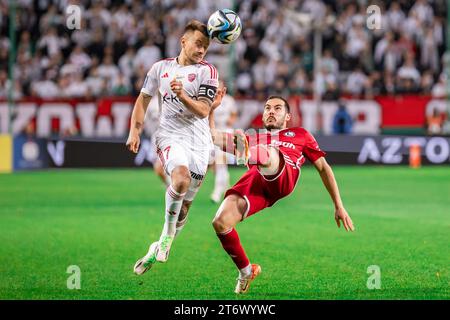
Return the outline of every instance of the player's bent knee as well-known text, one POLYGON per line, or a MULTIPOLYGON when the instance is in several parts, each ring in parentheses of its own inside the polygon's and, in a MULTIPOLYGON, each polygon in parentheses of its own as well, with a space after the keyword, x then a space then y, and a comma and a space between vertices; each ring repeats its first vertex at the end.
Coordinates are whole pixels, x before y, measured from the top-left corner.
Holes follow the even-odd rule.
POLYGON ((222 203, 217 212, 212 222, 213 227, 217 233, 225 232, 236 226, 240 222, 242 218, 242 214, 240 212, 236 201, 233 201, 232 196, 228 196, 222 203))
POLYGON ((218 233, 224 232, 231 228, 232 227, 228 225, 225 220, 220 214, 219 216, 217 216, 213 219, 212 223, 214 230, 218 233))
POLYGON ((190 173, 188 168, 184 166, 179 166, 174 169, 171 174, 172 185, 176 191, 181 192, 186 192, 189 187, 191 180, 190 173))

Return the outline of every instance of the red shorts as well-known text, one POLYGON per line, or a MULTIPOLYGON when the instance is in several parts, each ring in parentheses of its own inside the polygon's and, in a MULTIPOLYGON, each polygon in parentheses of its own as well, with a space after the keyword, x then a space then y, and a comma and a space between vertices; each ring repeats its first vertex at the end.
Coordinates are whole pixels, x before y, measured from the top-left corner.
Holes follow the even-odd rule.
POLYGON ((300 175, 300 169, 284 163, 280 172, 273 176, 265 176, 260 173, 256 165, 251 166, 249 170, 242 176, 238 182, 225 193, 225 199, 228 195, 235 194, 239 195, 245 199, 247 203, 247 209, 243 218, 253 215, 253 214, 262 210, 267 207, 271 207, 274 203, 290 194, 294 189, 300 175))

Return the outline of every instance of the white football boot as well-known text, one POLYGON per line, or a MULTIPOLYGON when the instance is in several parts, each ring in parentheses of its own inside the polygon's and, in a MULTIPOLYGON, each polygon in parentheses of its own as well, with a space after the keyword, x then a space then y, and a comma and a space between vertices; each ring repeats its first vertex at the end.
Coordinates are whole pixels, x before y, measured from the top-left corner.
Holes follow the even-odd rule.
POLYGON ((148 253, 142 258, 137 261, 134 267, 134 273, 138 275, 142 275, 143 274, 147 271, 152 268, 152 267, 156 261, 156 253, 159 242, 155 242, 150 245, 148 253))
POLYGON ((247 277, 243 278, 239 277, 237 280, 237 284, 235 289, 235 293, 238 294, 242 294, 247 292, 249 288, 250 284, 261 272, 261 267, 257 264, 252 264, 251 267, 252 270, 250 275, 247 277))
POLYGON ((174 236, 166 235, 161 237, 156 251, 156 261, 162 262, 166 262, 168 259, 170 251, 171 246, 174 239, 174 236))

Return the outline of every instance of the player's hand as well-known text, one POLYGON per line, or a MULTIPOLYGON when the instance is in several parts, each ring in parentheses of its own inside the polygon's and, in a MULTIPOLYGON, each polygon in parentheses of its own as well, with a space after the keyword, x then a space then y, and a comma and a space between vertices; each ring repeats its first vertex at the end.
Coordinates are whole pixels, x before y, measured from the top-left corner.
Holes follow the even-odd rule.
POLYGON ((171 90, 175 93, 178 98, 179 98, 184 95, 183 85, 181 81, 177 81, 175 77, 170 83, 171 90))
POLYGON ((242 130, 238 129, 234 130, 234 135, 235 153, 238 166, 239 165, 247 165, 249 156, 249 146, 245 134, 242 130))
POLYGON ((140 144, 140 139, 139 134, 135 134, 131 133, 130 134, 126 143, 128 150, 134 153, 138 153, 139 148, 140 144))
POLYGON ((353 225, 353 223, 345 208, 344 207, 340 207, 335 210, 335 220, 339 229, 340 227, 341 222, 342 222, 346 231, 354 231, 355 229, 353 225))
POLYGON ((222 100, 226 93, 227 88, 225 87, 219 87, 217 90, 214 100, 212 103, 211 108, 213 112, 220 104, 221 104, 222 100))

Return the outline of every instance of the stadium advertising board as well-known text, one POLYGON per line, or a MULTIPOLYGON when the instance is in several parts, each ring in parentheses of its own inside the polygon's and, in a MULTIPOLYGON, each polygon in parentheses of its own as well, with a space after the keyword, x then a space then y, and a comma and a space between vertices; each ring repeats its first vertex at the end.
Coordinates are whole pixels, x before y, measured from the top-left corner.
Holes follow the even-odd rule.
MULTIPOLYGON (((425 165, 450 165, 450 137, 419 137, 397 136, 315 136, 322 149, 327 152, 327 159, 332 164, 359 165, 381 164, 386 165, 404 165, 409 163, 410 147, 417 144, 421 151, 421 163, 425 165)), ((155 158, 154 149, 149 146, 150 140, 142 139, 141 147, 137 155, 125 151, 125 142, 121 140, 86 140, 68 139, 66 140, 48 140, 46 149, 48 153, 50 167, 67 167, 71 168, 90 167, 151 167, 151 159, 155 158)))
MULTIPOLYGON (((16 104, 11 125, 14 135, 24 132, 32 124, 37 136, 42 137, 74 135, 85 138, 119 138, 127 135, 131 112, 134 101, 134 97, 122 97, 118 98, 106 98, 93 102, 77 100, 60 100, 46 101, 39 99, 23 101, 16 104)), ((426 116, 434 108, 445 110, 445 102, 440 100, 434 100, 429 97, 414 96, 404 97, 378 97, 373 100, 348 100, 344 103, 353 120, 352 133, 364 135, 379 134, 382 129, 397 128, 426 128, 426 116)), ((291 122, 292 126, 302 126, 315 133, 320 125, 325 136, 333 133, 333 118, 338 108, 338 102, 323 102, 319 108, 312 100, 301 100, 297 97, 291 97, 293 118, 291 122)), ((256 126, 260 125, 261 102, 253 100, 238 100, 240 115, 237 127, 246 128, 252 125, 256 126)), ((0 102, 0 133, 7 133, 10 121, 7 102, 0 102)), ((151 121, 146 121, 144 130, 145 134, 150 134, 154 125, 151 121)))
POLYGON ((356 164, 360 165, 369 164, 381 164, 390 165, 409 164, 410 151, 412 146, 420 146, 421 161, 424 164, 435 164, 446 165, 450 164, 450 138, 446 137, 422 137, 400 136, 316 136, 317 140, 322 149, 326 151, 329 162, 335 164, 356 164))
POLYGON ((13 140, 13 165, 14 171, 23 170, 40 169, 48 167, 48 160, 46 146, 46 140, 33 137, 21 134, 22 135, 15 136, 13 140))

